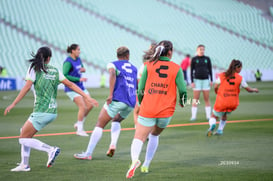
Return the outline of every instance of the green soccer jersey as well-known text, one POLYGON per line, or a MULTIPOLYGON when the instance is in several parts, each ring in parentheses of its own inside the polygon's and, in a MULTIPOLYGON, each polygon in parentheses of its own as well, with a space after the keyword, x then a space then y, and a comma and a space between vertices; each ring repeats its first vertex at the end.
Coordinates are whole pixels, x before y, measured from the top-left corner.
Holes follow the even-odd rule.
POLYGON ((65 79, 65 78, 62 73, 56 68, 50 65, 45 65, 45 67, 47 71, 47 73, 42 72, 44 71, 39 72, 35 72, 34 69, 28 70, 26 78, 26 80, 31 80, 34 84, 34 97, 35 99, 34 104, 34 108, 33 112, 53 113, 57 113, 57 103, 56 99, 57 95, 57 90, 59 83, 65 79))

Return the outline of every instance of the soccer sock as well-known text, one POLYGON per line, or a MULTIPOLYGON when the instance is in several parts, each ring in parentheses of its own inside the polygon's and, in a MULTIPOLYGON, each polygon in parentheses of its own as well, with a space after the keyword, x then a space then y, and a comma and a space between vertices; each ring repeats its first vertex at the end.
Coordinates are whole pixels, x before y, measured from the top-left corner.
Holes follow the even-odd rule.
POLYGON ((142 149, 143 143, 141 140, 134 138, 131 145, 131 156, 132 162, 139 159, 139 156, 142 149))
POLYGON ((212 116, 209 120, 209 123, 210 127, 214 124, 216 124, 216 119, 213 117, 212 116))
POLYGON ((198 108, 193 106, 192 107, 192 119, 196 119, 197 111, 198 108))
POLYGON ((212 107, 209 106, 205 107, 206 117, 208 119, 210 119, 211 112, 211 108, 212 107))
POLYGON ((149 135, 149 139, 146 152, 145 160, 142 166, 147 167, 149 167, 150 163, 151 162, 158 147, 159 140, 159 136, 155 136, 151 134, 149 135))
POLYGON ((222 120, 221 119, 218 127, 218 130, 223 130, 226 124, 226 121, 222 120))
POLYGON ((82 131, 83 129, 83 125, 84 121, 79 121, 78 119, 77 124, 77 131, 82 131))
POLYGON ((48 153, 53 149, 53 147, 44 143, 39 140, 32 138, 19 138, 19 142, 20 144, 25 146, 31 148, 41 151, 44 151, 48 153))
POLYGON ((22 144, 21 145, 21 164, 25 165, 26 166, 30 165, 29 164, 29 160, 31 148, 26 146, 22 144))
POLYGON ((120 134, 121 126, 119 122, 112 122, 111 127, 111 142, 110 146, 112 145, 116 147, 118 139, 120 134))
POLYGON ((92 134, 91 134, 88 146, 86 150, 86 152, 88 155, 92 155, 93 152, 95 148, 97 143, 98 143, 101 138, 103 133, 103 129, 99 127, 95 127, 92 134))

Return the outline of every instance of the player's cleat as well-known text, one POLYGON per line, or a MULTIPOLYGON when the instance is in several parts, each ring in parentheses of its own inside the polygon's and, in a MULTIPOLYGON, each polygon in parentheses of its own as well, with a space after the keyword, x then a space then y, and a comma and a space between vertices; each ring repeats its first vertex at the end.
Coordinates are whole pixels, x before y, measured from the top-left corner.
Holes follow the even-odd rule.
POLYGON ((15 172, 20 172, 21 171, 26 172, 31 170, 30 167, 22 164, 19 164, 18 166, 10 170, 10 171, 15 172))
MULTIPOLYGON (((83 136, 87 136, 85 137, 90 136, 83 130, 77 130, 76 133, 76 135, 83 136)), ((74 125, 74 128, 77 129, 78 128, 78 124, 77 121, 74 125)))
POLYGON ((80 153, 73 154, 75 155, 73 156, 77 159, 84 160, 92 160, 92 156, 90 155, 88 155, 84 152, 80 153))
POLYGON ((144 173, 148 173, 149 172, 149 168, 144 166, 141 167, 141 172, 144 173))
POLYGON ((128 171, 127 170, 126 178, 132 178, 134 175, 136 168, 138 168, 140 166, 141 162, 138 160, 137 160, 133 162, 130 167, 128 171))
POLYGON ((214 132, 214 135, 218 135, 219 136, 223 135, 223 130, 216 130, 218 131, 214 132))
POLYGON ((78 131, 77 130, 76 135, 82 136, 86 136, 84 137, 90 136, 83 130, 82 131, 78 131))
POLYGON ((216 124, 214 124, 208 129, 207 134, 208 137, 212 136, 213 132, 214 128, 215 130, 216 124))
POLYGON ((56 147, 54 147, 50 153, 48 155, 47 167, 49 168, 50 167, 53 165, 56 158, 59 154, 60 152, 60 148, 56 147))
POLYGON ((192 122, 196 121, 196 118, 191 118, 190 121, 192 122))
POLYGON ((109 150, 108 150, 106 155, 109 157, 113 157, 115 152, 116 147, 113 145, 112 144, 109 148, 109 150))

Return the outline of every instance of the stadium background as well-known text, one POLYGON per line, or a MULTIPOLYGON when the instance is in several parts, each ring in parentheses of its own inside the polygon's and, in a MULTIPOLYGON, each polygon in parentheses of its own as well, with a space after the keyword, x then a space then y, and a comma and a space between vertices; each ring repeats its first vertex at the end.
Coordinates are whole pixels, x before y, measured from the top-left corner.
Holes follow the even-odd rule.
POLYGON ((89 77, 86 87, 98 87, 100 76, 105 69, 107 63, 116 59, 116 49, 120 46, 127 46, 131 52, 130 61, 138 67, 141 65, 143 52, 153 42, 158 42, 165 39, 173 42, 174 48, 173 62, 180 63, 187 53, 194 56, 197 45, 203 43, 206 47, 206 54, 211 58, 215 73, 226 69, 233 58, 240 59, 243 63, 243 75, 247 81, 254 81, 254 71, 260 69, 263 74, 263 80, 273 80, 273 25, 272 21, 273 11, 273 1, 261 0, 257 1, 243 0, 225 0, 221 1, 213 0, 140 0, 136 1, 122 0, 100 0, 96 1, 86 0, 0 0, 0 45, 1 49, 0 60, 0 65, 6 68, 10 77, 17 78, 17 89, 21 87, 23 83, 22 79, 25 75, 28 65, 26 60, 30 58, 31 52, 35 52, 38 48, 45 45, 51 47, 53 51, 53 57, 51 63, 61 69, 63 62, 67 55, 66 50, 67 46, 73 43, 79 44, 81 48, 81 57, 87 70, 85 77, 89 77))
MULTIPOLYGON (((273 80, 272 55, 272 1, 262 0, 235 1, 227 0, 174 0, 170 1, 144 0, 133 1, 127 0, 99 0, 95 1, 47 0, 0 0, 0 65, 6 67, 10 77, 17 77, 22 86, 28 65, 26 60, 30 58, 30 53, 37 50, 41 46, 46 45, 51 47, 53 51, 52 63, 60 68, 67 55, 65 51, 67 46, 72 43, 80 43, 82 52, 81 56, 87 69, 87 75, 90 86, 97 86, 101 71, 105 69, 106 64, 116 58, 115 52, 117 47, 123 45, 128 46, 131 51, 131 61, 138 67, 141 63, 143 51, 147 49, 152 41, 159 41, 163 39, 168 39, 174 42, 175 50, 173 61, 179 64, 186 53, 195 54, 196 46, 201 43, 206 44, 206 54, 210 56, 215 70, 225 69, 232 58, 240 58, 244 64, 244 70, 243 74, 247 81, 254 81, 253 71, 259 68, 264 73, 263 80, 273 80)), ((273 180, 273 164, 272 160, 273 144, 272 120, 273 86, 272 81, 250 82, 250 87, 257 87, 261 92, 257 94, 250 94, 242 90, 240 94, 240 107, 229 117, 224 136, 207 138, 205 135, 208 128, 203 101, 199 106, 198 120, 194 123, 189 122, 191 114, 191 105, 186 105, 182 110, 178 104, 169 129, 165 130, 160 139, 160 146, 151 165, 151 174, 142 174, 137 170, 135 180, 147 181, 186 180, 220 180, 224 181, 239 180, 273 180), (229 164, 220 166, 221 161, 232 162, 229 164)), ((134 133, 133 113, 122 124, 122 131, 115 156, 109 160, 104 153, 107 151, 110 137, 110 123, 106 128, 104 135, 95 150, 93 160, 85 162, 74 159, 73 154, 85 150, 89 138, 77 137, 73 127, 76 118, 77 108, 61 89, 58 93, 58 116, 56 120, 38 133, 38 139, 50 144, 60 146, 62 152, 52 170, 46 168, 47 155, 35 150, 31 151, 31 158, 30 162, 32 171, 28 173, 14 173, 10 171, 20 159, 20 146, 17 139, 21 126, 33 110, 33 93, 29 92, 10 114, 3 116, 4 109, 15 99, 19 91, 0 91, 0 165, 0 180, 16 181, 21 180, 33 181, 40 180, 99 180, 115 181, 125 180, 125 175, 130 163, 130 146, 134 133)), ((91 88, 90 92, 100 103, 99 108, 95 108, 89 115, 85 127, 89 134, 94 127, 101 108, 109 92, 108 88, 91 88)), ((211 89, 210 99, 213 104, 216 96, 211 89)), ((189 98, 193 97, 193 92, 189 90, 189 98)), ((142 162, 145 155, 143 150, 141 157, 142 162)))

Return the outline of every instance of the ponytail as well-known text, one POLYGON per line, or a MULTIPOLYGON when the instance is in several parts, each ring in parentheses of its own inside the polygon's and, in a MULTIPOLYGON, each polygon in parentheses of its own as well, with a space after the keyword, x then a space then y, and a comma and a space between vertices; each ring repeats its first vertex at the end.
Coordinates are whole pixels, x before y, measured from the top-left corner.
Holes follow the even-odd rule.
POLYGON ((71 45, 67 47, 67 53, 72 53, 72 50, 76 50, 77 49, 79 45, 77 44, 71 44, 71 45))
POLYGON ((40 47, 35 55, 32 51, 31 55, 33 58, 29 60, 28 60, 31 64, 29 72, 33 67, 35 71, 35 72, 39 72, 43 71, 43 72, 47 73, 47 71, 44 65, 45 65, 45 61, 50 57, 52 56, 52 53, 49 47, 41 47, 41 49, 40 47))
POLYGON ((158 44, 150 49, 151 50, 147 52, 144 56, 148 56, 152 58, 149 59, 149 62, 154 62, 154 64, 157 62, 160 56, 167 56, 169 51, 172 51, 173 50, 173 46, 171 42, 166 40, 162 41, 158 44))
POLYGON ((225 72, 225 77, 228 78, 232 76, 235 72, 236 68, 238 68, 242 66, 242 64, 240 60, 233 59, 229 66, 228 70, 225 72))

